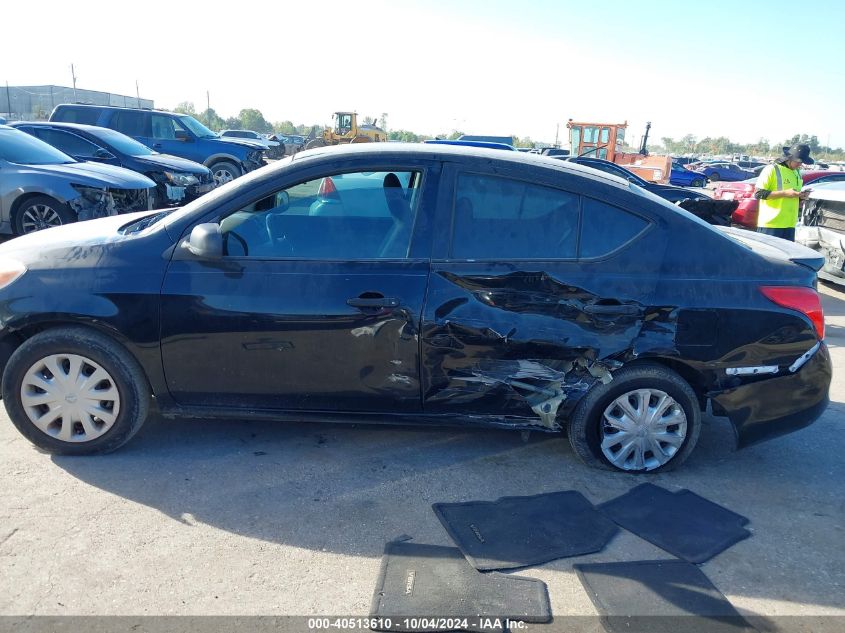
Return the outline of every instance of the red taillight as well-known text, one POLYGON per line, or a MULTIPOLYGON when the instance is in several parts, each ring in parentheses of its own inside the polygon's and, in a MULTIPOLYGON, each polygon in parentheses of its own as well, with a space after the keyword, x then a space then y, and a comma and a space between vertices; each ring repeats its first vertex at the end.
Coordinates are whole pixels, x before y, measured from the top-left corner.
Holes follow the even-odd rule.
POLYGON ((813 324, 820 340, 824 340, 825 328, 823 311, 818 293, 811 288, 790 286, 764 286, 760 288, 763 295, 773 302, 780 306, 798 311, 806 315, 813 324))
POLYGON ((318 192, 318 196, 326 198, 333 198, 337 197, 337 190, 334 184, 332 179, 329 177, 325 177, 321 182, 318 192))

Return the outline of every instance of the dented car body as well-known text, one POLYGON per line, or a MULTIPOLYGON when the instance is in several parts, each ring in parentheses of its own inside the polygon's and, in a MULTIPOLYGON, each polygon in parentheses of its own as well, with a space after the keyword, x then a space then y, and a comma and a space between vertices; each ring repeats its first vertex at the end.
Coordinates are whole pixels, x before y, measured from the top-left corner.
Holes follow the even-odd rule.
MULTIPOLYGON (((650 387, 631 370, 656 367, 689 386, 697 408, 730 417, 740 447, 803 427, 817 418, 827 405, 832 368, 819 322, 780 296, 793 291, 812 295, 821 258, 813 251, 764 236, 715 228, 629 183, 591 169, 543 157, 458 147, 387 144, 306 151, 224 186, 175 213, 99 220, 83 232, 68 226, 0 246, 0 259, 20 261, 28 272, 0 291, 3 362, 36 333, 68 322, 90 328, 112 338, 138 361, 162 412, 169 417, 223 417, 403 423, 487 425, 524 430, 564 431, 594 393, 629 380, 640 395, 650 387), (340 208, 352 193, 326 185, 332 174, 367 173, 353 182, 376 183, 390 216, 362 218, 310 214, 314 196, 330 196, 340 208), (363 237, 383 219, 387 237, 363 237)), ((642 410, 659 405, 672 390, 662 385, 641 398, 642 410)), ((697 413, 684 409, 685 421, 673 427, 666 418, 654 424, 686 430, 697 413)), ((625 470, 650 470, 648 449, 625 470)), ((645 437, 631 425, 624 437, 645 437)), ((610 404, 603 419, 615 415, 610 404)))

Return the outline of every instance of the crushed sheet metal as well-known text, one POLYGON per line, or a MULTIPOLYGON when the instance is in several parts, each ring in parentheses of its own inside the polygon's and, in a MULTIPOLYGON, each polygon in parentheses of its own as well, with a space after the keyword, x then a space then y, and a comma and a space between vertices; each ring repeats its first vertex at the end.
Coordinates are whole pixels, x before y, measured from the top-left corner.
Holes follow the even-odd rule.
POLYGON ((725 370, 727 375, 736 376, 761 375, 762 374, 774 374, 779 372, 779 366, 774 365, 772 366, 761 366, 728 368, 725 370))
POLYGON ((486 360, 471 370, 471 375, 458 378, 467 383, 478 383, 486 385, 505 385, 523 397, 532 410, 540 419, 544 427, 551 429, 560 428, 556 421, 558 411, 561 405, 568 397, 568 393, 577 393, 582 396, 597 380, 607 384, 612 381, 611 370, 620 367, 622 363, 611 361, 609 365, 599 362, 592 362, 582 356, 572 361, 560 361, 560 367, 556 369, 537 360, 525 359, 511 360, 486 360), (592 378, 585 381, 585 374, 592 378), (539 384, 526 381, 537 381, 539 384))
POLYGON ((822 343, 819 340, 813 347, 800 357, 789 367, 789 371, 793 373, 797 372, 819 349, 822 343))

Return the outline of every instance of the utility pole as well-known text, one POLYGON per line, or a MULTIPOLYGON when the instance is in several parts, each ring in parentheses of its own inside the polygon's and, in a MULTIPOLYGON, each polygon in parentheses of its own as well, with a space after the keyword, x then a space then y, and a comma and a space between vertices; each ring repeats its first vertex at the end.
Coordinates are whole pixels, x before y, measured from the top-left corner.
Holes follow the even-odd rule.
POLYGON ((8 82, 6 79, 7 104, 9 117, 12 118, 11 106, 10 93, 8 82))
POLYGON ((77 78, 75 74, 75 69, 73 64, 71 64, 72 77, 72 81, 74 97, 74 102, 78 102, 76 88, 76 80, 77 78))
POLYGON ((207 89, 206 93, 207 97, 207 107, 206 114, 208 117, 208 113, 210 110, 210 93, 207 89))
POLYGON ((140 103, 139 86, 137 78, 136 81, 136 93, 137 107, 140 108, 140 103))

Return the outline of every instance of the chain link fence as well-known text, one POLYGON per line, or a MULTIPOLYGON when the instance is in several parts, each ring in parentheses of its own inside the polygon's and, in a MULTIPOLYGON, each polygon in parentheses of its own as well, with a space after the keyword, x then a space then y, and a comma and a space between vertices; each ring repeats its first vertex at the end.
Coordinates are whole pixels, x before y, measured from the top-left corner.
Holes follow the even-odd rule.
POLYGON ((40 120, 47 119, 55 106, 62 103, 81 103, 99 105, 150 108, 154 107, 153 100, 104 92, 49 85, 43 86, 0 86, 0 116, 10 121, 19 120, 40 120))

